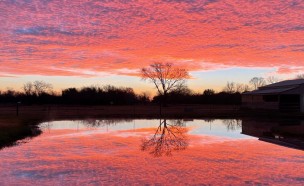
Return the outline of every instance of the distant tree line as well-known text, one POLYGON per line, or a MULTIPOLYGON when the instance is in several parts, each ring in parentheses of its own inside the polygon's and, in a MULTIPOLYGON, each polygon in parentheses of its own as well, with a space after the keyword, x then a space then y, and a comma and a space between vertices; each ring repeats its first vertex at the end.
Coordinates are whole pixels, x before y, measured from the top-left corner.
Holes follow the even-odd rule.
MULTIPOLYGON (((168 104, 203 104, 232 105, 237 105, 241 104, 241 93, 237 92, 226 92, 222 91, 220 92, 216 92, 212 89, 207 89, 205 90, 201 93, 195 93, 190 90, 186 88, 184 88, 186 89, 181 91, 179 90, 170 92, 167 96, 166 100, 168 104)), ((158 95, 153 97, 152 102, 156 103, 160 102, 162 96, 158 95)))
MULTIPOLYGON (((151 98, 146 94, 136 94, 132 88, 124 87, 116 87, 111 85, 101 86, 90 86, 79 88, 68 88, 63 90, 59 93, 54 92, 51 84, 41 81, 35 81, 24 84, 22 91, 16 91, 12 89, 9 89, 5 91, 0 91, 0 103, 15 103, 20 102, 25 105, 38 104, 63 104, 86 105, 122 105, 145 104, 159 104, 163 95, 159 94, 151 98)), ((218 92, 217 94, 213 89, 208 89, 200 93, 195 93, 186 87, 182 87, 171 92, 166 95, 168 104, 240 104, 241 100, 241 94, 239 93, 218 92)))
POLYGON ((249 84, 230 82, 228 81, 226 85, 223 89, 223 92, 230 93, 242 93, 254 90, 256 90, 260 87, 265 86, 269 84, 278 83, 276 82, 282 81, 278 78, 273 76, 270 76, 266 78, 260 77, 254 77, 247 83, 249 84))
POLYGON ((125 105, 138 104, 140 103, 145 104, 149 102, 150 101, 148 96, 144 94, 139 95, 135 94, 132 88, 118 87, 107 85, 108 86, 100 87, 94 86, 88 87, 84 87, 80 89, 73 88, 69 88, 62 91, 62 96, 61 94, 62 102, 69 104, 76 104, 74 103, 83 104, 87 104, 92 105, 96 104, 105 105, 125 105))
MULTIPOLYGON (((282 81, 284 81, 274 76, 270 76, 266 78, 260 77, 253 77, 247 84, 232 82, 228 81, 226 85, 223 89, 223 92, 230 93, 241 93, 249 91, 256 90, 260 87, 275 83, 282 81)), ((299 74, 293 79, 304 79, 304 74, 299 74)))
POLYGON ((52 85, 43 81, 35 81, 33 82, 29 82, 23 85, 23 91, 17 91, 10 89, 4 91, 0 91, 0 103, 15 103, 20 102, 23 104, 69 104, 102 105, 120 105, 141 104, 145 104, 150 102, 149 97, 145 94, 135 94, 132 88, 124 87, 117 87, 109 85, 100 87, 98 86, 91 86, 80 88, 69 88, 62 90, 61 94, 59 93, 55 93, 52 88, 52 85))
MULTIPOLYGON (((219 92, 217 92, 212 89, 207 89, 200 92, 195 92, 191 90, 185 85, 176 87, 175 89, 164 94, 160 91, 157 95, 151 98, 146 94, 136 94, 132 88, 126 87, 116 87, 111 85, 101 86, 90 86, 79 88, 68 88, 63 90, 59 93, 54 92, 51 84, 41 81, 28 82, 24 84, 21 91, 17 91, 12 89, 8 89, 4 91, 0 91, 0 104, 21 102, 21 103, 26 105, 35 104, 63 104, 86 105, 122 105, 145 104, 159 104, 165 95, 167 104, 235 104, 233 105, 241 104, 241 94, 244 92, 254 90, 261 86, 281 81, 275 77, 261 78, 263 77, 255 77, 250 80, 248 84, 244 84, 232 82, 227 82, 226 86, 219 92)), ((304 75, 299 75, 295 78, 299 79, 304 78, 304 75)))

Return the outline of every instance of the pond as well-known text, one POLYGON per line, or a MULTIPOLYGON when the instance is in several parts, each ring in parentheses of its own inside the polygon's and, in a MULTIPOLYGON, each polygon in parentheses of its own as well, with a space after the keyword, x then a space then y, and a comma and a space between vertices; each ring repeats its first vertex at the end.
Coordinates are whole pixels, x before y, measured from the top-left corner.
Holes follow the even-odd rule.
POLYGON ((304 145, 303 141, 304 133, 304 122, 300 121, 277 122, 232 119, 226 120, 157 120, 137 119, 133 120, 103 119, 89 119, 85 120, 54 121, 44 122, 39 125, 42 132, 39 136, 19 142, 16 146, 8 147, 0 150, 0 185, 135 185, 230 185, 304 185, 304 145))

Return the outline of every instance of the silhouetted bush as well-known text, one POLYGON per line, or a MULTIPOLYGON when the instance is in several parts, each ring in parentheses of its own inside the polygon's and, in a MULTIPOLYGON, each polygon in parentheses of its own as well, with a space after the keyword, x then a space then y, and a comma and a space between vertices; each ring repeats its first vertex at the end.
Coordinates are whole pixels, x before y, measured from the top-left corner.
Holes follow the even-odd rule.
MULTIPOLYGON (((85 105, 128 105, 139 104, 160 103, 161 99, 164 99, 161 96, 157 95, 153 97, 152 102, 146 94, 135 94, 132 88, 124 87, 117 87, 109 85, 101 87, 91 86, 77 89, 78 88, 69 88, 62 90, 61 96, 51 92, 43 92, 39 94, 30 94, 25 92, 17 92, 13 90, 9 90, 0 92, 0 103, 14 103, 21 102, 28 105, 33 104, 62 104, 85 105)), ((174 91, 168 94, 166 99, 168 104, 235 104, 241 104, 241 93, 233 93, 221 92, 217 93, 210 89, 205 90, 202 94, 194 93, 190 90, 186 88, 187 89, 181 89, 177 91, 174 91)))
MULTIPOLYGON (((167 103, 170 104, 215 104, 219 105, 224 104, 224 105, 228 104, 229 105, 234 104, 232 105, 237 105, 241 104, 241 94, 239 93, 229 93, 223 92, 217 93, 211 92, 213 93, 208 93, 204 92, 203 94, 186 94, 172 93, 167 96, 167 103)), ((158 95, 153 98, 152 102, 157 103, 159 103, 162 97, 158 95)))

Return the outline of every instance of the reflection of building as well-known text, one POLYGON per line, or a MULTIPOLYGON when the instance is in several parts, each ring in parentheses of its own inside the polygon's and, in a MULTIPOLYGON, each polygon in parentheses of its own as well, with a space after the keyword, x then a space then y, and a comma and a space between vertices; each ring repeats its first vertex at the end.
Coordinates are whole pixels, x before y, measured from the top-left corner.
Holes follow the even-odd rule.
POLYGON ((276 83, 261 87, 256 90, 249 92, 243 93, 242 98, 242 103, 243 107, 247 108, 256 109, 268 109, 284 111, 295 112, 300 112, 298 111, 304 112, 304 79, 299 79, 297 80, 289 80, 276 83))
POLYGON ((276 121, 267 121, 247 119, 242 120, 242 132, 243 134, 252 136, 256 137, 260 140, 280 145, 295 148, 304 150, 304 121, 296 120, 288 120, 284 121, 280 120, 276 121))

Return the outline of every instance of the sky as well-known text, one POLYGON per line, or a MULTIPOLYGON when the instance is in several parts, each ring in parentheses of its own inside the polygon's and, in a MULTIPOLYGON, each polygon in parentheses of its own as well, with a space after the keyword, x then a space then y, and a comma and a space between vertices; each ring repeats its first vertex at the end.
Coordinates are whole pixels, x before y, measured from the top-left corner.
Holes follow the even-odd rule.
POLYGON ((59 90, 69 87, 79 87, 91 85, 104 85, 109 84, 132 87, 137 92, 154 92, 153 85, 142 81, 139 74, 139 70, 155 62, 169 62, 187 69, 192 78, 188 80, 189 88, 199 92, 207 88, 221 90, 229 80, 239 83, 247 83, 253 77, 276 76, 281 79, 288 79, 293 78, 298 74, 304 73, 304 2, 300 0, 191 0, 140 0, 136 1, 128 0, 32 0, 0 0, 0 89, 12 88, 19 89, 28 81, 42 80, 53 84, 54 89, 59 90))

